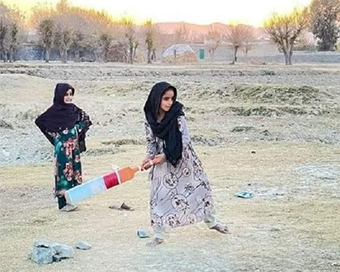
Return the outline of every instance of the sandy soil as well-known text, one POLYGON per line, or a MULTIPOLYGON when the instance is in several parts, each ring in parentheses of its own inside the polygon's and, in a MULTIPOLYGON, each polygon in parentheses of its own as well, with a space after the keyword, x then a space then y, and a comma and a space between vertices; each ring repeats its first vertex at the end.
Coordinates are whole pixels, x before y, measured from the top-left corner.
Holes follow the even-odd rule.
POLYGON ((0 271, 247 271, 337 271, 340 267, 339 246, 340 242, 339 183, 340 179, 339 114, 340 91, 338 87, 340 76, 340 65, 298 65, 287 67, 277 65, 255 66, 236 65, 230 66, 224 63, 169 66, 164 65, 82 64, 46 64, 24 63, 0 65, 0 251, 0 271), (77 211, 70 213, 60 213, 52 196, 53 179, 52 150, 49 144, 33 123, 34 118, 51 104, 54 86, 58 82, 68 82, 76 88, 75 103, 89 113, 94 123, 88 135, 88 150, 82 157, 85 180, 109 172, 113 164, 122 166, 139 164, 145 153, 142 108, 151 87, 158 80, 166 80, 177 86, 179 91, 178 99, 185 104, 185 110, 193 143, 211 181, 219 219, 229 226, 231 234, 223 235, 207 229, 204 223, 169 231, 165 244, 154 248, 145 247, 146 239, 140 239, 135 233, 140 227, 152 232, 149 226, 149 186, 146 173, 138 173, 134 180, 81 203, 77 211), (36 239, 46 239, 73 246, 80 241, 86 241, 93 246, 89 251, 75 251, 75 258, 40 267, 27 257, 36 239), (111 210, 109 205, 119 205, 123 201, 136 208, 133 212, 111 210), (243 190, 253 192, 254 199, 235 198, 234 193, 243 190))

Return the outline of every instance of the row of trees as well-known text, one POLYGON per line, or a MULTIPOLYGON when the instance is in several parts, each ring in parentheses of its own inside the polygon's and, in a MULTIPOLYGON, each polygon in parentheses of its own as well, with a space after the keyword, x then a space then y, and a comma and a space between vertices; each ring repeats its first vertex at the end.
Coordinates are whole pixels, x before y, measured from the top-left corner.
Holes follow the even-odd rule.
MULTIPOLYGON (((20 10, 14 7, 9 7, 0 2, 0 58, 5 61, 15 61, 16 52, 19 45, 28 40, 33 43, 40 44, 44 50, 44 58, 47 63, 50 59, 51 51, 57 52, 62 62, 67 62, 71 54, 74 61, 80 61, 86 54, 92 54, 94 60, 109 61, 120 61, 132 63, 138 58, 136 49, 145 52, 147 62, 151 63, 156 56, 156 49, 162 49, 172 44, 189 43, 197 33, 183 23, 178 26, 176 32, 170 32, 155 26, 150 19, 142 25, 136 25, 132 19, 126 18, 115 20, 104 11, 100 12, 92 9, 86 9, 70 5, 66 0, 60 0, 55 6, 44 3, 34 7, 30 17, 25 19, 20 10)), ((309 6, 303 9, 297 9, 286 15, 274 14, 264 22, 264 30, 267 35, 278 47, 285 57, 285 64, 292 64, 292 56, 295 46, 302 38, 305 31, 310 31, 317 37, 319 50, 334 50, 339 36, 339 24, 340 0, 313 0, 309 6)), ((234 52, 232 63, 237 63, 237 53, 241 49, 247 54, 258 37, 253 27, 240 24, 227 26, 220 24, 213 24, 202 34, 207 52, 208 52, 212 61, 218 47, 223 43, 232 48, 234 52)))
POLYGON ((23 36, 24 34, 23 28, 24 24, 24 17, 18 8, 11 8, 7 6, 0 2, 0 59, 5 60, 15 61, 15 57, 17 49, 19 44, 23 42, 24 38, 23 36))
POLYGON ((305 31, 310 30, 317 37, 318 49, 322 51, 330 51, 335 49, 337 41, 339 37, 339 26, 340 4, 340 0, 313 0, 310 5, 310 6, 300 10, 296 9, 291 13, 285 15, 273 14, 264 24, 264 29, 273 42, 278 45, 279 50, 282 51, 285 57, 285 65, 292 65, 292 60, 291 60, 294 48, 296 44, 303 35, 305 31))
MULTIPOLYGON (((99 60, 106 61, 110 60, 110 54, 117 57, 116 61, 125 61, 133 64, 139 44, 140 37, 137 37, 137 28, 132 19, 127 18, 123 18, 118 21, 113 20, 107 13, 70 6, 66 0, 60 0, 55 8, 45 4, 41 4, 35 7, 30 21, 30 26, 38 30, 39 43, 43 46, 45 54, 44 58, 47 63, 50 59, 50 53, 53 48, 59 52, 60 58, 63 63, 67 61, 69 51, 73 52, 75 62, 80 61, 81 52, 87 51, 93 53, 95 60, 99 60)), ((145 27, 139 27, 145 30, 144 36, 150 35, 150 22, 147 22, 145 27)))

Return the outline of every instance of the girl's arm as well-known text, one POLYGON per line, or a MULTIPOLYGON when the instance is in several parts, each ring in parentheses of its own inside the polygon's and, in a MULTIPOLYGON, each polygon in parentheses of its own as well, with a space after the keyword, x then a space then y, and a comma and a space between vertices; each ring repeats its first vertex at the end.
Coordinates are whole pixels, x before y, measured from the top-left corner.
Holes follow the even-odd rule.
POLYGON ((184 117, 183 115, 178 117, 178 123, 179 129, 182 134, 182 141, 183 147, 189 144, 190 144, 191 141, 190 138, 187 123, 185 116, 184 117))
POLYGON ((35 123, 39 128, 44 135, 53 146, 54 144, 54 138, 52 133, 48 132, 44 125, 40 122, 39 117, 35 120, 35 123))
POLYGON ((85 140, 86 134, 92 124, 92 123, 90 120, 89 115, 86 114, 85 111, 81 111, 79 115, 79 119, 76 125, 76 129, 77 129, 79 134, 78 136, 78 140, 80 152, 82 152, 86 151, 86 147, 85 140))
POLYGON ((144 160, 142 161, 141 166, 143 170, 147 170, 148 169, 154 164, 151 160, 155 159, 155 164, 159 159, 158 157, 161 155, 156 155, 157 148, 156 139, 148 122, 146 121, 145 120, 146 139, 147 147, 146 156, 144 160))
POLYGON ((90 120, 89 115, 86 114, 85 111, 81 111, 79 115, 77 123, 76 123, 79 133, 83 133, 85 134, 88 130, 92 123, 90 120))
POLYGON ((147 150, 146 154, 147 158, 145 159, 151 159, 155 157, 157 148, 156 139, 148 122, 146 121, 145 120, 146 138, 147 146, 147 150))

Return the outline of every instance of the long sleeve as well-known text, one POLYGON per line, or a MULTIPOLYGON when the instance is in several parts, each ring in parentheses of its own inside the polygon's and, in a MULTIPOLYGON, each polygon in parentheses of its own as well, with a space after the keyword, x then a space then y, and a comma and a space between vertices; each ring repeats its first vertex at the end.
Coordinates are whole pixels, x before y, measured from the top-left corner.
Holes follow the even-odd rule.
POLYGON ((182 142, 183 146, 190 144, 191 140, 189 134, 187 123, 185 116, 182 116, 178 117, 178 123, 179 129, 182 134, 182 142))
POLYGON ((157 148, 156 139, 148 122, 146 120, 145 123, 146 134, 147 150, 147 155, 149 158, 153 158, 156 154, 157 148))
POLYGON ((92 124, 92 122, 90 120, 89 115, 86 114, 85 111, 81 111, 79 115, 79 120, 77 123, 77 129, 79 132, 78 140, 80 152, 82 152, 86 151, 86 145, 85 141, 86 133, 89 129, 89 128, 92 124))
POLYGON ((35 123, 39 128, 44 135, 53 146, 54 144, 54 139, 51 135, 47 130, 44 125, 40 122, 39 117, 35 120, 35 123))

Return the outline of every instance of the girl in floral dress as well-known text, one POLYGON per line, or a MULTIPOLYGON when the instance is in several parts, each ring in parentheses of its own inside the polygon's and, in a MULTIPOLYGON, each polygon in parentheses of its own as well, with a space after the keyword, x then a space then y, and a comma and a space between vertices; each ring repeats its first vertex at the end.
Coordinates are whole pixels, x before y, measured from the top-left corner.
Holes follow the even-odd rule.
POLYGON ((58 203, 59 209, 68 211, 76 208, 67 204, 64 196, 64 192, 69 189, 82 183, 82 173, 80 157, 80 153, 86 150, 85 141, 85 135, 92 123, 91 122, 88 115, 74 104, 72 102, 75 91, 73 87, 66 83, 58 83, 55 88, 53 105, 38 117, 35 122, 38 127, 54 147, 55 169, 55 195, 58 199, 58 203))
POLYGON ((217 222, 215 212, 210 184, 204 171, 201 162, 198 158, 191 144, 190 137, 188 133, 187 123, 182 109, 183 105, 176 100, 177 94, 177 89, 166 82, 160 82, 154 85, 149 95, 144 108, 146 119, 145 125, 146 129, 147 149, 147 155, 142 164, 142 169, 147 169, 152 167, 149 174, 151 182, 150 210, 151 222, 155 232, 154 239, 146 245, 153 246, 160 244, 164 241, 164 232, 166 228, 186 225, 201 221, 205 222, 209 228, 224 233, 228 232, 227 227, 222 224, 217 222))

